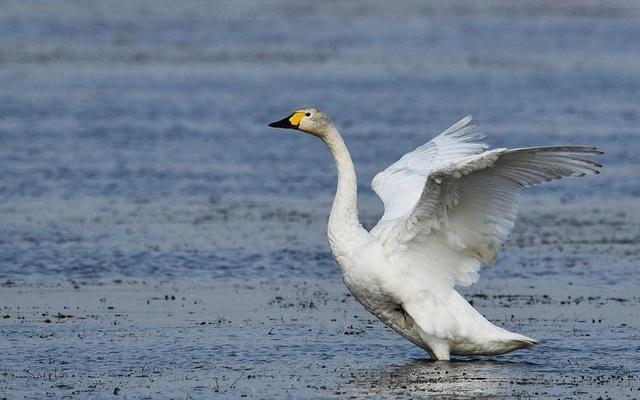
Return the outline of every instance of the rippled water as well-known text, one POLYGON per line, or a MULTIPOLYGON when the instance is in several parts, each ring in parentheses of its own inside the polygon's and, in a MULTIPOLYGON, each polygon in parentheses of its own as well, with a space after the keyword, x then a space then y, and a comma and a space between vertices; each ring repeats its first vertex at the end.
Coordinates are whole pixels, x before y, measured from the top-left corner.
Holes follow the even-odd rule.
MULTIPOLYGON (((33 1, 4 1, 0 9, 0 279, 10 286, 78 282, 94 284, 116 279, 217 282, 294 279, 325 280, 339 286, 337 272, 327 250, 324 230, 335 183, 334 165, 322 145, 309 136, 269 129, 265 125, 299 106, 313 105, 327 110, 342 132, 352 152, 360 180, 360 209, 365 226, 372 226, 383 209, 368 187, 375 173, 470 112, 495 146, 566 144, 596 145, 607 153, 599 159, 606 167, 600 176, 548 185, 527 192, 515 231, 497 265, 484 271, 479 291, 510 278, 539 287, 549 280, 605 290, 612 299, 619 284, 622 298, 629 299, 638 283, 640 229, 638 163, 640 110, 640 9, 635 2, 569 2, 536 4, 504 2, 323 2, 274 0, 238 2, 157 1, 44 3, 33 1)), ((9 325, 18 322, 10 317, 0 325, 7 340, 39 330, 39 325, 9 325)), ((619 340, 633 340, 633 315, 619 340)), ((407 347, 393 362, 422 354, 407 347)), ((14 371, 39 365, 36 361, 3 367, 14 371)), ((395 347, 406 344, 376 325, 395 347)), ((375 376, 379 365, 370 360, 368 376, 375 376)), ((353 343, 346 337, 328 353, 353 343)), ((635 356, 624 350, 625 369, 635 356)), ((557 357, 571 359, 576 355, 565 349, 557 357)), ((615 359, 602 361, 617 372, 615 359)), ((19 360, 29 351, 22 349, 13 354, 19 360)), ((384 352, 371 355, 373 360, 385 360, 384 352)), ((617 347, 637 350, 637 346, 623 343, 617 347)), ((412 376, 411 364, 401 374, 412 376)), ((511 370, 507 363, 493 368, 511 370)), ((335 367, 349 362, 337 358, 335 367)), ((292 354, 290 363, 303 362, 292 354)), ((171 353, 162 360, 172 363, 171 353)))
MULTIPOLYGON (((287 114, 294 107, 310 104, 327 109, 346 137, 358 169, 364 220, 370 227, 382 210, 368 188, 376 172, 470 112, 495 146, 517 146, 562 143, 594 144, 605 150, 606 173, 599 177, 544 186, 530 193, 530 198, 547 195, 556 200, 602 205, 612 200, 635 199, 640 193, 637 174, 639 72, 638 12, 633 3, 614 6, 567 4, 555 7, 496 5, 486 7, 463 2, 445 6, 411 3, 398 6, 365 3, 335 4, 268 2, 221 3, 123 2, 116 8, 99 3, 48 5, 26 2, 7 2, 0 16, 0 141, 1 251, 0 275, 35 274, 59 277, 107 277, 115 275, 184 274, 215 278, 226 265, 239 265, 231 275, 242 277, 259 275, 251 260, 265 257, 264 246, 277 253, 283 244, 257 232, 268 228, 291 241, 290 254, 312 254, 325 272, 334 273, 321 236, 335 182, 334 166, 323 147, 310 137, 267 129, 266 123, 287 114), (308 233, 305 224, 313 224, 315 233, 308 233), (295 20, 285 16, 297 9, 295 20)), ((267 256, 265 263, 290 258, 286 254, 267 256)), ((279 273, 282 263, 274 263, 268 273, 279 273)))

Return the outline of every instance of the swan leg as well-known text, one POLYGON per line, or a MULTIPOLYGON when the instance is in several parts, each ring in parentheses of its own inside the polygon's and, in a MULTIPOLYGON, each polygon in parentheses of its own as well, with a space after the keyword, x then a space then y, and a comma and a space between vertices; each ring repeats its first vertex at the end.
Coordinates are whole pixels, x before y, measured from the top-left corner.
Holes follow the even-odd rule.
POLYGON ((425 342, 429 349, 429 351, 434 359, 440 361, 450 361, 450 345, 446 341, 436 338, 432 337, 425 341, 425 342))

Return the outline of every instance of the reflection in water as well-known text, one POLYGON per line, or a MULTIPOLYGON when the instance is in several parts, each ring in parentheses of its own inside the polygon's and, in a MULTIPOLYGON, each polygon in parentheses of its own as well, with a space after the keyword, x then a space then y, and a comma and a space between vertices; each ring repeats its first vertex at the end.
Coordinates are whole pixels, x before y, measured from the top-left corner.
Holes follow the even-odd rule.
POLYGON ((354 371, 344 387, 349 395, 358 395, 375 393, 379 396, 388 397, 408 396, 412 398, 425 396, 465 398, 485 398, 500 397, 506 394, 528 396, 527 391, 518 392, 513 390, 513 384, 525 377, 523 383, 530 383, 530 379, 535 375, 536 364, 528 362, 504 361, 498 361, 491 359, 461 359, 450 361, 434 361, 427 359, 419 359, 400 366, 396 365, 377 369, 365 369, 354 371))

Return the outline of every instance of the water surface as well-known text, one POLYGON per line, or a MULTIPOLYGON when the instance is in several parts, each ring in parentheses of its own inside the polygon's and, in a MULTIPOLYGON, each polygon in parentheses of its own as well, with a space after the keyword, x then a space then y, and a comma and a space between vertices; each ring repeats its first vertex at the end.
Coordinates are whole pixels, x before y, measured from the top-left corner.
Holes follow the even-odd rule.
POLYGON ((640 10, 635 2, 572 2, 533 4, 456 2, 314 2, 310 1, 182 2, 140 0, 124 2, 43 3, 34 1, 4 1, 0 10, 0 274, 1 337, 0 392, 30 397, 110 396, 117 386, 123 396, 208 397, 216 389, 228 396, 272 397, 418 396, 471 396, 634 397, 638 387, 637 300, 640 225, 638 176, 640 65, 640 10), (376 172, 469 113, 495 146, 594 144, 607 153, 597 159, 606 165, 602 175, 546 185, 526 192, 517 225, 496 266, 484 269, 479 285, 464 290, 474 304, 500 325, 542 339, 540 349, 479 361, 438 364, 424 362, 425 355, 373 320, 347 295, 327 250, 324 232, 336 178, 331 158, 317 140, 298 133, 267 129, 266 124, 308 104, 326 109, 346 138, 360 178, 360 211, 365 226, 372 227, 383 210, 368 186, 376 172), (149 319, 146 301, 172 293, 178 300, 158 300, 157 319, 149 319), (218 287, 237 304, 227 307, 210 287, 218 287), (204 300, 206 308, 189 303, 191 290, 204 300), (99 299, 117 299, 122 291, 122 302, 112 309, 99 299), (317 286, 318 293, 299 292, 294 285, 317 286), (251 285, 234 295, 232 288, 241 283, 251 285))

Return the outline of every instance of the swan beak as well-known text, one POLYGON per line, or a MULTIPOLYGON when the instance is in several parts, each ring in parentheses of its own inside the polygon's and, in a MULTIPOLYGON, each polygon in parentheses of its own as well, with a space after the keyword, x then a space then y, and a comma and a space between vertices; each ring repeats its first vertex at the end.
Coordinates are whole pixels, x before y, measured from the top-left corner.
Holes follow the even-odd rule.
POLYGON ((273 122, 267 126, 275 128, 292 129, 299 129, 299 125, 300 121, 304 115, 304 113, 297 112, 293 113, 281 120, 273 122))

